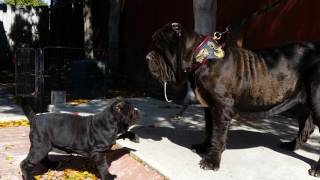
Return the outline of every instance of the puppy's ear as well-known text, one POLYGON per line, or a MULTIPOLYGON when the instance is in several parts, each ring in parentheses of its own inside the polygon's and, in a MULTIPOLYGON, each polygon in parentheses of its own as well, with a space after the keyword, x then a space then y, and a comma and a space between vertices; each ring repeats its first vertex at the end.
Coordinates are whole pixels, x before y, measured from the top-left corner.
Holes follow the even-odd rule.
POLYGON ((174 22, 175 23, 171 23, 171 27, 179 38, 180 37, 182 36, 182 25, 178 23, 174 22))
POLYGON ((124 101, 124 98, 122 96, 118 96, 114 99, 116 99, 116 101, 124 101))
POLYGON ((112 105, 112 107, 111 105, 112 113, 117 113, 115 114, 121 113, 121 111, 125 103, 124 101, 119 99, 120 100, 117 99, 112 105))

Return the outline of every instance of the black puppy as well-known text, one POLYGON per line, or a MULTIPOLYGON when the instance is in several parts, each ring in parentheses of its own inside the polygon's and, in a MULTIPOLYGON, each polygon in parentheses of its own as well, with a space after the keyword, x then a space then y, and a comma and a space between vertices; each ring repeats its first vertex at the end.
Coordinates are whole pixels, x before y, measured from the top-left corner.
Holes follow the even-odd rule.
POLYGON ((98 172, 102 180, 109 179, 114 179, 116 176, 109 173, 106 158, 106 152, 116 143, 117 135, 126 133, 130 126, 137 122, 139 114, 136 108, 135 108, 128 102, 121 99, 117 99, 111 105, 107 107, 101 112, 93 116, 84 117, 76 115, 63 113, 46 113, 34 115, 23 102, 22 107, 31 123, 29 136, 31 144, 29 153, 26 159, 22 161, 20 165, 23 178, 28 180, 33 178, 32 171, 35 165, 39 163, 48 162, 48 154, 54 147, 69 153, 76 153, 92 159, 96 164, 98 172))

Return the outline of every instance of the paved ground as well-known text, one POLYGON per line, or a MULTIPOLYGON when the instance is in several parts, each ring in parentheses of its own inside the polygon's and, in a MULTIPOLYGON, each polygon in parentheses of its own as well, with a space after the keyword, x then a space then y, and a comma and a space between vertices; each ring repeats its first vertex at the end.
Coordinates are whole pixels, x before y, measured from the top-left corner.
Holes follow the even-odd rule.
MULTIPOLYGON (((29 127, 11 127, 7 128, 0 128, 0 180, 20 180, 21 176, 19 167, 19 163, 25 158, 29 148, 29 138, 28 140, 29 127)), ((120 149, 108 155, 111 165, 110 166, 110 172, 117 175, 119 180, 162 180, 165 178, 154 170, 130 156, 128 150, 120 149)), ((25 119, 22 110, 12 102, 12 98, 4 89, 0 88, 0 121, 4 121, 25 119)), ((73 157, 62 155, 52 155, 51 159, 62 160, 65 168, 71 168, 75 169, 79 168, 79 165, 83 167, 86 162, 83 158, 77 157, 73 157)))
POLYGON ((132 101, 143 113, 139 127, 133 128, 141 137, 141 142, 138 144, 127 141, 119 141, 118 143, 124 146, 129 147, 135 150, 133 153, 152 167, 156 169, 170 179, 179 180, 191 180, 195 179, 202 180, 212 179, 231 180, 237 179, 254 180, 260 179, 277 180, 300 180, 317 179, 308 175, 308 168, 319 159, 319 134, 317 130, 303 150, 292 152, 284 151, 277 147, 281 139, 288 140, 296 136, 297 130, 295 120, 278 117, 273 119, 265 119, 249 121, 233 121, 229 135, 228 145, 227 150, 223 153, 221 167, 218 172, 206 171, 199 168, 200 156, 190 150, 190 145, 201 142, 204 136, 203 131, 203 116, 202 109, 198 107, 190 107, 183 118, 179 120, 170 120, 169 116, 176 113, 178 109, 176 105, 168 104, 161 101, 147 99, 133 99, 132 101))
MULTIPOLYGON (((196 179, 201 180, 212 179, 231 180, 238 179, 255 180, 259 179, 274 180, 306 180, 317 179, 308 175, 308 170, 318 159, 318 154, 320 145, 318 139, 320 138, 317 130, 303 149, 295 152, 290 152, 284 151, 277 147, 281 140, 289 140, 296 136, 297 130, 297 125, 294 119, 288 119, 281 117, 270 119, 239 121, 233 121, 229 135, 228 148, 223 154, 221 168, 218 172, 206 171, 200 169, 198 164, 201 158, 198 154, 194 153, 190 149, 191 144, 202 142, 203 134, 203 113, 200 107, 193 106, 189 108, 182 119, 173 119, 169 117, 173 115, 178 111, 180 107, 176 105, 167 103, 150 98, 134 98, 129 100, 141 110, 141 118, 138 126, 132 129, 141 137, 140 143, 136 143, 126 140, 121 140, 116 143, 122 146, 127 147, 132 149, 131 153, 137 156, 147 164, 158 171, 169 179, 178 180, 192 180, 196 179)), ((94 113, 111 100, 96 100, 76 107, 63 107, 63 111, 94 113)))

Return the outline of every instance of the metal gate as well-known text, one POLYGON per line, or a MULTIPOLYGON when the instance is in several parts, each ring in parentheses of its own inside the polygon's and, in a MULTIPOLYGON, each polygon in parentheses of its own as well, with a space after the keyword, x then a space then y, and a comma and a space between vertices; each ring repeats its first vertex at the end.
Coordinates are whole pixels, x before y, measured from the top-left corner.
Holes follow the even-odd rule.
POLYGON ((15 90, 16 96, 27 97, 35 97, 36 102, 38 107, 41 107, 42 97, 41 99, 41 94, 43 90, 43 64, 42 51, 41 49, 27 48, 20 48, 15 51, 15 80, 16 86, 15 90))
POLYGON ((98 97, 105 97, 106 91, 111 75, 107 61, 107 56, 106 51, 94 50, 94 59, 87 59, 85 56, 85 49, 81 48, 57 47, 44 47, 43 49, 25 48, 20 48, 15 51, 15 72, 16 92, 16 96, 25 97, 34 97, 36 108, 40 108, 40 112, 46 109, 45 105, 50 103, 49 100, 51 90, 59 90, 66 91, 68 99, 74 99, 81 98, 92 99, 98 97))

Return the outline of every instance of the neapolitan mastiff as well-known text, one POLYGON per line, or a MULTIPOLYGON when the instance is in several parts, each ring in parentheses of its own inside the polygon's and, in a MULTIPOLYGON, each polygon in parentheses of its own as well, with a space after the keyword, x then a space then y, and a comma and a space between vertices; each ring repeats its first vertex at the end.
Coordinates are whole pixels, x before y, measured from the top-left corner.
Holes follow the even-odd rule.
POLYGON ((53 164, 48 157, 48 153, 54 148, 70 153, 75 153, 91 159, 95 163, 98 174, 102 180, 115 179, 115 175, 110 174, 106 158, 106 154, 116 142, 115 142, 119 133, 123 138, 127 136, 131 140, 138 141, 137 136, 133 133, 127 131, 129 127, 137 122, 139 115, 139 113, 133 105, 123 99, 116 99, 111 105, 107 105, 104 110, 92 116, 81 116, 73 114, 61 113, 51 113, 35 114, 27 104, 22 103, 22 107, 24 111, 31 123, 29 136, 31 146, 27 157, 20 163, 23 179, 28 180, 34 179, 33 174, 34 167, 40 163, 44 165, 48 168, 53 164))
MULTIPOLYGON (((169 83, 177 86, 190 82, 199 102, 205 107, 206 136, 203 143, 192 146, 198 153, 206 153, 200 163, 201 168, 215 170, 219 169, 222 153, 226 147, 227 134, 231 119, 237 114, 252 112, 262 115, 275 115, 299 106, 296 110, 297 117, 299 121, 299 129, 298 136, 291 142, 282 143, 281 146, 291 150, 298 149, 302 143, 306 141, 314 129, 313 123, 319 125, 320 115, 320 43, 313 43, 309 42, 290 44, 275 48, 256 51, 228 46, 221 47, 214 38, 202 36, 193 32, 189 32, 178 23, 171 23, 157 30, 152 37, 154 48, 147 56, 149 70, 154 77, 165 84, 169 83)), ((311 175, 316 176, 320 175, 320 166, 319 162, 308 171, 311 175)))

